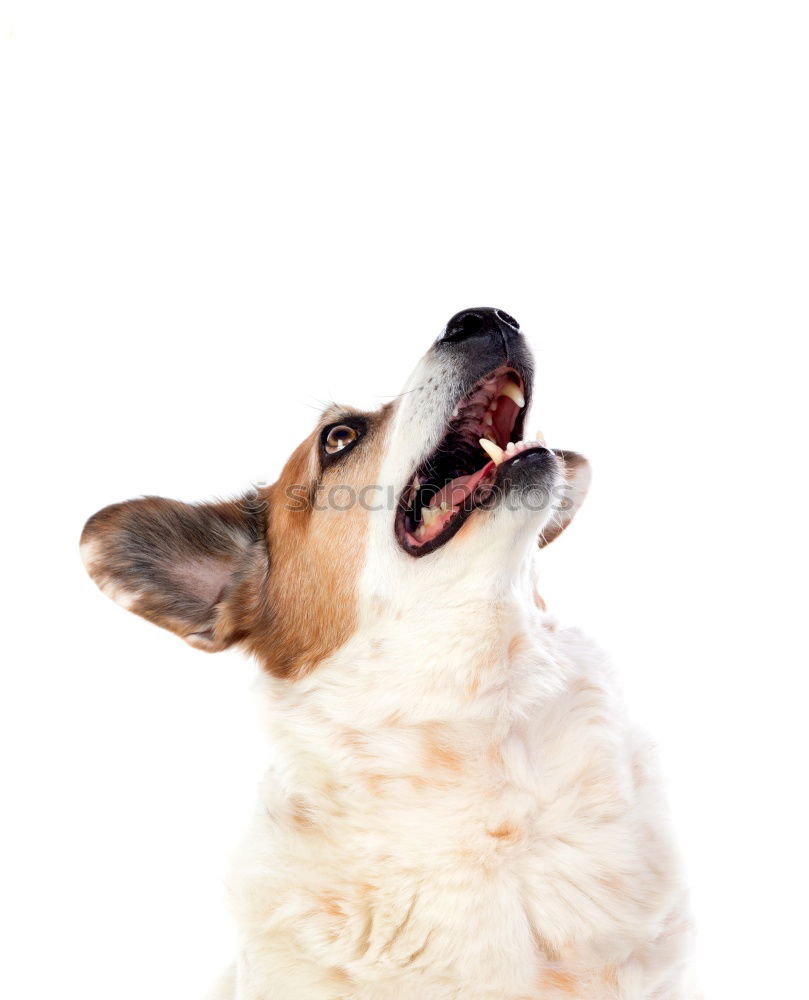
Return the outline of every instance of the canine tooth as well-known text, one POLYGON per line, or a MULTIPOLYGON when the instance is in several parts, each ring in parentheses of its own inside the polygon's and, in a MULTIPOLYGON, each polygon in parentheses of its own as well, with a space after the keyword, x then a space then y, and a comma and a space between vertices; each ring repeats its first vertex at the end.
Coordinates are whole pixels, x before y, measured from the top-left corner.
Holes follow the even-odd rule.
POLYGON ((501 464, 505 458, 503 450, 495 443, 485 438, 481 438, 479 442, 484 451, 488 454, 492 461, 497 465, 501 464))
POLYGON ((538 430, 535 434, 537 440, 540 445, 545 445, 545 439, 544 435, 542 431, 538 430))
POLYGON ((493 426, 493 421, 491 413, 487 412, 484 416, 484 424, 488 426, 493 426))
POLYGON ((441 512, 439 508, 424 507, 422 511, 422 525, 427 528, 439 517, 441 512))
POLYGON ((515 402, 517 406, 521 408, 525 406, 525 400, 524 396, 516 385, 510 381, 506 381, 500 391, 500 396, 505 396, 515 402))

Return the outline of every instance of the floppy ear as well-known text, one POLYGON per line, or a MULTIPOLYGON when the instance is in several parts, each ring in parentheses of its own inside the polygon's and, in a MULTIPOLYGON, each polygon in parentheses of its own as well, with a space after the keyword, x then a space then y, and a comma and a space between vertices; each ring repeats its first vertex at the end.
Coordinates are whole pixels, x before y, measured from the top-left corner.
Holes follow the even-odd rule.
POLYGON ((129 610, 183 637, 192 645, 208 651, 218 651, 245 637, 255 622, 261 584, 269 567, 264 514, 252 500, 193 505, 153 496, 105 507, 88 520, 81 537, 81 551, 88 573, 103 591, 129 610))
POLYGON ((562 464, 565 480, 561 487, 555 491, 555 498, 552 508, 552 515, 539 537, 539 544, 542 548, 556 539, 572 520, 586 497, 590 485, 591 475, 589 462, 578 453, 554 449, 555 454, 562 464))

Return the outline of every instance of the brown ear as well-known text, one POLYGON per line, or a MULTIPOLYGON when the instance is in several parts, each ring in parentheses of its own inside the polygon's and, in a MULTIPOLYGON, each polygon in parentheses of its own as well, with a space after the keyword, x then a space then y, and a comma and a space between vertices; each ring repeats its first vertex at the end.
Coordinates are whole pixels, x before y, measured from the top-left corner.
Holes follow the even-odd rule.
POLYGON ((185 638, 190 644, 208 651, 218 651, 245 637, 256 617, 259 584, 266 574, 268 559, 263 513, 252 500, 193 505, 154 496, 106 507, 89 519, 82 533, 81 550, 88 573, 103 591, 129 610, 185 638))
POLYGON ((563 466, 565 480, 561 487, 555 491, 555 501, 552 506, 552 515, 539 537, 539 544, 542 548, 555 540, 569 524, 585 499, 590 486, 591 474, 589 462, 578 453, 554 449, 554 453, 560 460, 563 466))

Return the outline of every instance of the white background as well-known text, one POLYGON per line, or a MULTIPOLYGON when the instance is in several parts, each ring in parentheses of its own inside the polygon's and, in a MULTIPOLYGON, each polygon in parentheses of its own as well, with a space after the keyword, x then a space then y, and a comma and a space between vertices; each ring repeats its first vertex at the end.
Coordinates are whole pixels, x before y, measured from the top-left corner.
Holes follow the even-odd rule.
POLYGON ((536 346, 539 374, 534 417, 552 444, 588 454, 596 479, 576 524, 545 555, 546 600, 595 635, 613 656, 633 715, 658 739, 698 920, 706 994, 730 1000, 797 997, 806 991, 806 506, 807 50, 805 5, 778 2, 452 3, 18 2, 0 16, 3 426, 3 917, 0 993, 11 1000, 75 996, 88 1000, 196 1000, 233 955, 222 890, 227 857, 245 823, 265 753, 249 693, 255 669, 235 653, 207 656, 114 606, 83 575, 76 544, 84 519, 106 503, 150 492, 189 500, 236 493, 274 475, 327 399, 375 406, 391 396, 451 313, 468 305, 497 305, 516 315, 536 346))

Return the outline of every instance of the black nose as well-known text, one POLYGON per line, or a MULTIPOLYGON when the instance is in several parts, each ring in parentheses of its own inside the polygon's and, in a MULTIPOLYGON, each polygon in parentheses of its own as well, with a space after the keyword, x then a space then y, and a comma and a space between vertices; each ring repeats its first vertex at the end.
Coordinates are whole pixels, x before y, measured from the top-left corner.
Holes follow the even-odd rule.
POLYGON ((440 342, 458 342, 477 337, 486 337, 498 334, 508 336, 519 332, 519 323, 503 310, 485 307, 463 310, 456 314, 449 320, 443 333, 439 338, 440 342))

